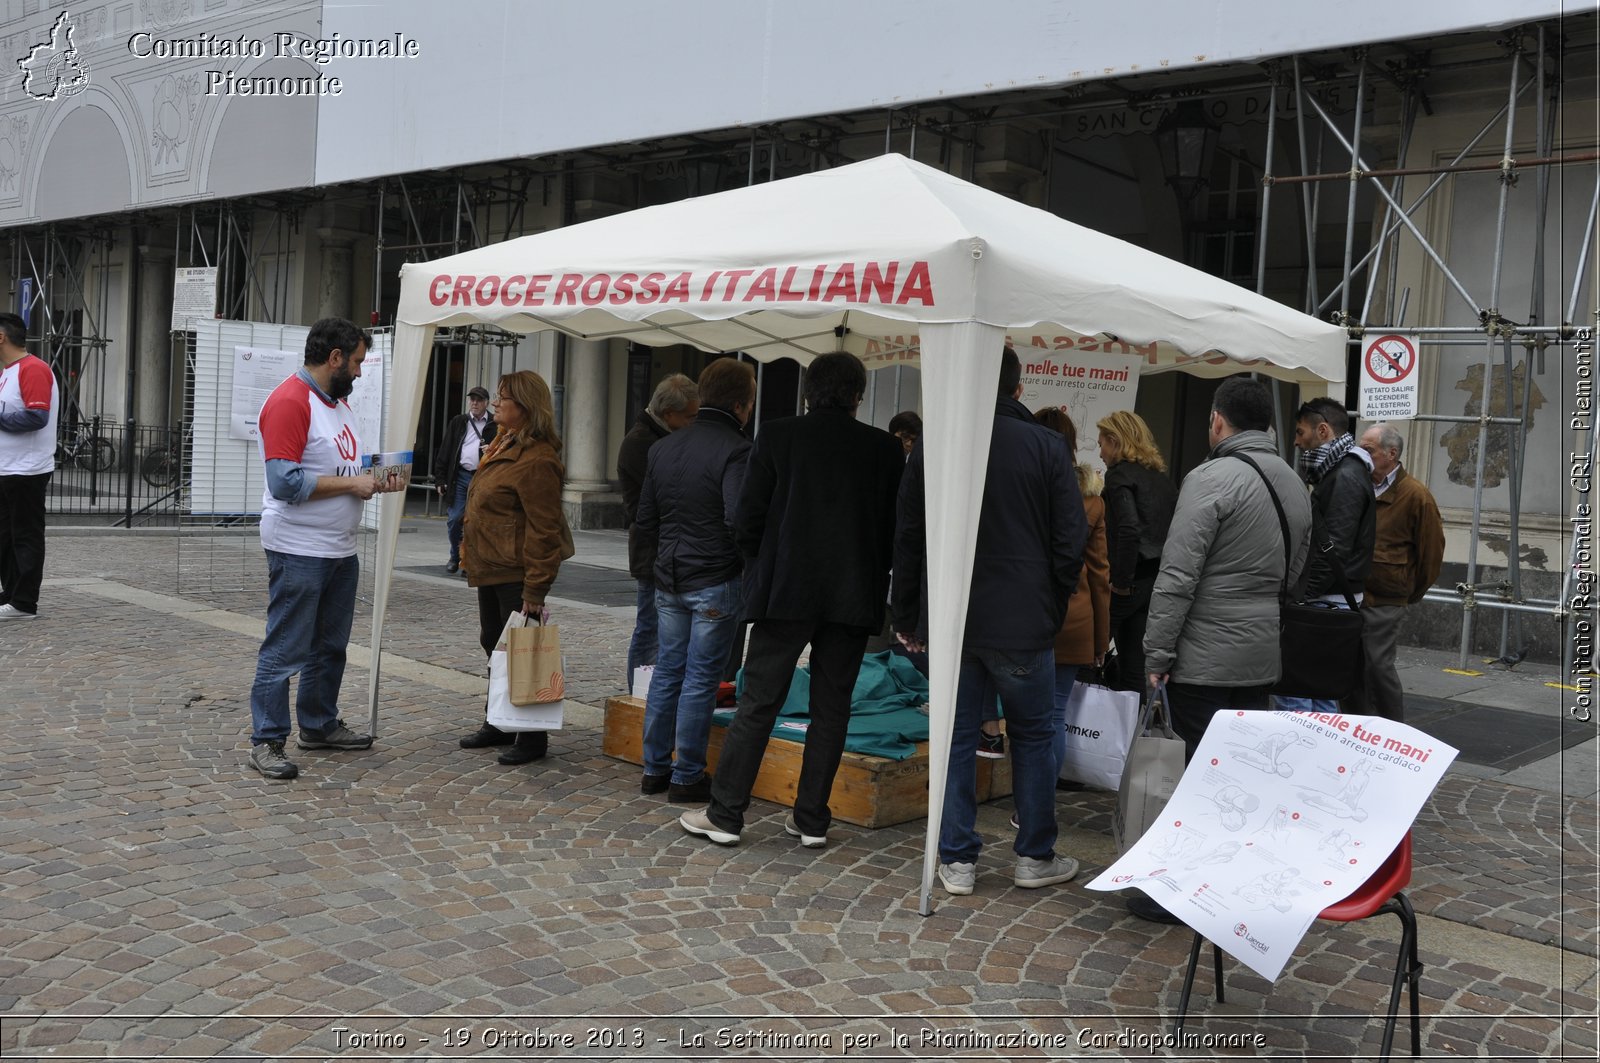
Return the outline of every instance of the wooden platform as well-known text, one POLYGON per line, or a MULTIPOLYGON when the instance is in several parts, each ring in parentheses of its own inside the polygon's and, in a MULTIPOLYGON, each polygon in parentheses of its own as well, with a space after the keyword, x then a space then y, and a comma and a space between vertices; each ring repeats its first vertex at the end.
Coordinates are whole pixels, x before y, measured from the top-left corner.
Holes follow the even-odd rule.
MULTIPOLYGON (((926 817, 927 809, 928 743, 920 743, 914 756, 900 761, 845 751, 830 795, 830 809, 835 820, 870 828, 885 827, 926 817)), ((757 798, 792 808, 803 754, 803 745, 775 737, 769 743, 752 795, 757 798)), ((603 753, 636 765, 642 764, 643 701, 633 697, 613 697, 606 702, 603 753)), ((977 795, 980 802, 1011 795, 1010 760, 978 759, 977 795)), ((713 776, 727 729, 713 722, 708 746, 707 765, 713 776)))

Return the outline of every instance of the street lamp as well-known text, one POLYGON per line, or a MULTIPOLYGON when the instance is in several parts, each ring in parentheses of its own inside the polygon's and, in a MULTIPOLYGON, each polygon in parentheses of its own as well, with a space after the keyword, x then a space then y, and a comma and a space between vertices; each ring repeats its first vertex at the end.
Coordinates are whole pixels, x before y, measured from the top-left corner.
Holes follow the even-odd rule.
POLYGON ((1203 216, 1204 204, 1199 192, 1208 184, 1220 129, 1207 113, 1202 101, 1191 99, 1182 102, 1164 114, 1154 132, 1164 174, 1179 199, 1186 220, 1203 216))

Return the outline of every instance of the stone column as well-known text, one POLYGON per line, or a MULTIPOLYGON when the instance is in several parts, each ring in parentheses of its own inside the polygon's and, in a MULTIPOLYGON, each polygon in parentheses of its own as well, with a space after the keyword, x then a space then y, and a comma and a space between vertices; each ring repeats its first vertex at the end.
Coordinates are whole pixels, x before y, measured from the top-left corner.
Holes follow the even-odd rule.
POLYGON ((316 231, 321 243, 321 251, 317 284, 318 300, 317 318, 340 317, 352 320, 353 284, 353 246, 351 240, 343 237, 331 229, 320 228, 316 231))
POLYGON ((564 454, 567 476, 564 498, 569 522, 576 528, 621 527, 621 495, 613 490, 608 475, 612 456, 606 452, 609 420, 609 344, 603 341, 584 341, 568 338, 565 382, 566 433, 564 454))
POLYGON ((172 246, 139 245, 140 269, 138 279, 138 333, 130 356, 136 359, 136 393, 131 407, 137 422, 143 426, 165 426, 169 424, 173 382, 171 370, 172 356, 172 311, 174 276, 174 254, 172 246))

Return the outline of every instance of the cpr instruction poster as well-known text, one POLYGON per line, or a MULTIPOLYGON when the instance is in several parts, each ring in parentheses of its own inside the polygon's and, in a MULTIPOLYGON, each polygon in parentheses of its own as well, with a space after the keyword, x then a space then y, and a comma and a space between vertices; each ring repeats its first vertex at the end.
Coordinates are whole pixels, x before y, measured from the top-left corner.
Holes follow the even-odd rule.
POLYGON ((1036 413, 1048 407, 1058 407, 1068 414, 1077 430, 1078 442, 1077 462, 1090 464, 1098 470, 1104 470, 1104 462, 1099 458, 1096 422, 1118 410, 1133 411, 1137 394, 1140 369, 1146 360, 1140 355, 1069 349, 1057 350, 1019 344, 1014 348, 1022 363, 1023 404, 1036 413))
POLYGON ((1409 726, 1379 717, 1287 712, 1233 711, 1215 715, 1164 813, 1136 844, 1086 888, 1109 891, 1138 887, 1230 955, 1264 977, 1275 980, 1317 915, 1361 886, 1393 852, 1458 751, 1409 726))

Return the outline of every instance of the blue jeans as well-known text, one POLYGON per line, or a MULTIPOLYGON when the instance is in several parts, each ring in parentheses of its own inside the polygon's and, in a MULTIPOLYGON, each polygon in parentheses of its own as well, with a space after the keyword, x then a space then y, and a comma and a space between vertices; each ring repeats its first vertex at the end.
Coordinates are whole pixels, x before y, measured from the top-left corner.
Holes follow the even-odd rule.
POLYGON ((643 766, 646 774, 661 775, 671 771, 671 782, 684 786, 699 781, 706 769, 705 758, 716 697, 738 625, 742 579, 736 577, 722 584, 682 593, 670 593, 657 587, 658 653, 646 707, 643 729, 643 766))
POLYGON ((447 530, 450 548, 449 561, 453 564, 459 563, 462 537, 462 527, 468 492, 474 473, 463 468, 458 468, 446 512, 447 530))
POLYGON ((339 722, 337 703, 346 662, 346 651, 352 627, 359 570, 359 557, 323 558, 287 554, 268 550, 269 596, 266 631, 251 692, 252 744, 285 740, 290 733, 289 678, 300 674, 295 710, 301 732, 322 733, 339 722))
POLYGON ((655 586, 652 580, 637 580, 636 621, 629 646, 625 686, 631 692, 634 674, 637 667, 654 664, 657 656, 658 638, 658 618, 655 600, 655 586))
POLYGON ((957 698, 940 837, 940 861, 975 863, 983 842, 976 830, 976 752, 984 705, 992 705, 997 695, 1007 723, 1013 772, 1013 794, 1020 826, 1014 845, 1016 855, 1047 860, 1052 855, 1057 836, 1053 736, 1055 731, 1053 647, 1047 646, 1037 651, 1016 652, 987 649, 964 649, 961 655, 957 698))
POLYGON ((1055 668, 1055 680, 1052 747, 1055 767, 1055 775, 1059 777, 1066 750, 1066 710, 1075 682, 1078 666, 1056 663, 1055 668))

